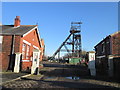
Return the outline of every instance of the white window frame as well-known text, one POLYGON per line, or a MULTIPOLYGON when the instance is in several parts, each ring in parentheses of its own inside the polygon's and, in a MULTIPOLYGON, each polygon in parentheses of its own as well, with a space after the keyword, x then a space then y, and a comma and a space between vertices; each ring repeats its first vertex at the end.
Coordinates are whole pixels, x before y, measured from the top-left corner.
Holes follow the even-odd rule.
POLYGON ((33 45, 34 48, 39 50, 39 48, 37 46, 33 45))
POLYGON ((30 62, 30 60, 23 59, 22 62, 30 62))
POLYGON ((30 53, 30 47, 31 46, 27 45, 26 55, 26 59, 30 59, 28 57, 30 53), (29 47, 29 48, 28 49, 28 47, 29 47))
POLYGON ((27 46, 24 42, 22 46, 22 59, 25 59, 26 55, 25 52, 26 52, 26 46, 27 46), (24 52, 24 55, 23 55, 24 52), (24 46, 25 45, 25 46, 24 46), (24 50, 23 50, 24 49, 24 50), (24 56, 24 57, 23 57, 24 56))
POLYGON ((3 36, 0 36, 0 44, 2 44, 3 38, 3 36))
POLYGON ((31 46, 31 43, 27 42, 29 41, 23 40, 23 43, 27 44, 31 46))

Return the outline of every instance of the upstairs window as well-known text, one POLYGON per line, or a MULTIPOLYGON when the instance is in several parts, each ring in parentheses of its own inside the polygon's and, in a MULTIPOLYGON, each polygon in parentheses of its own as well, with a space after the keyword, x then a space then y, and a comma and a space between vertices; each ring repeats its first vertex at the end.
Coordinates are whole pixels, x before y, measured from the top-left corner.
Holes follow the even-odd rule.
POLYGON ((106 52, 105 51, 105 45, 106 44, 102 43, 102 53, 106 52))
POLYGON ((30 46, 28 44, 27 46, 27 50, 26 55, 26 59, 29 59, 30 50, 30 46))
POLYGON ((22 50, 22 59, 25 59, 26 54, 25 56, 26 50, 26 45, 27 44, 23 43, 22 50))
POLYGON ((3 36, 0 36, 0 44, 2 44, 3 38, 3 36))
POLYGON ((97 47, 96 45, 95 50, 97 56, 99 52, 98 51, 98 46, 97 47))

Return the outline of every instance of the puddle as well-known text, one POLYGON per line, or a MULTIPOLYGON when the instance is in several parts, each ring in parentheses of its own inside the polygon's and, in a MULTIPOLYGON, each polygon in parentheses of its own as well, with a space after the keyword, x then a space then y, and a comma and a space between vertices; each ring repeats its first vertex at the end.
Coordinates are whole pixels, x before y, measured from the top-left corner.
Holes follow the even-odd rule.
MULTIPOLYGON (((74 80, 79 80, 80 78, 81 77, 77 77, 73 76, 74 77, 65 77, 63 78, 74 80)), ((58 77, 44 77, 44 79, 56 79, 58 77)))
POLYGON ((79 77, 64 77, 67 79, 78 80, 81 78, 79 77))

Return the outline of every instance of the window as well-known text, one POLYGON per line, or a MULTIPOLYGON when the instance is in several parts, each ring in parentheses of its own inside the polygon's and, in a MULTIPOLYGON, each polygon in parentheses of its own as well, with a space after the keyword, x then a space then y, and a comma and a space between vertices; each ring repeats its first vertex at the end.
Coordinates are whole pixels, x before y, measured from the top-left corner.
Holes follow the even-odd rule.
POLYGON ((107 45, 108 44, 111 42, 107 41, 107 45))
POLYGON ((97 56, 99 52, 98 51, 98 46, 95 47, 96 54, 97 56))
POLYGON ((104 54, 105 50, 105 45, 106 44, 102 43, 102 51, 104 54))
POLYGON ((23 43, 22 50, 22 59, 25 59, 25 55, 26 51, 25 53, 26 49, 26 45, 27 44, 23 43))
POLYGON ((0 45, 2 43, 3 37, 4 36, 0 36, 0 45))
POLYGON ((26 59, 29 59, 30 47, 31 46, 27 45, 27 50, 26 55, 26 59))
POLYGON ((38 53, 34 53, 34 57, 35 55, 34 60, 36 63, 37 64, 38 57, 38 53))

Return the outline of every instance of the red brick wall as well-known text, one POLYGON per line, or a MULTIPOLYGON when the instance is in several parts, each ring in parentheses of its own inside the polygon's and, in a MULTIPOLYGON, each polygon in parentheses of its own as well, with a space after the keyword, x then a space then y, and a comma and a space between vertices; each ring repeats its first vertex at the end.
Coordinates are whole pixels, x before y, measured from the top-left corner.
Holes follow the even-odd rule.
POLYGON ((9 57, 11 49, 12 36, 5 36, 3 37, 2 48, 2 68, 3 70, 7 70, 9 63, 9 58, 11 57, 9 57))
POLYGON ((41 50, 40 61, 42 61, 44 55, 44 51, 45 47, 44 41, 45 40, 41 39, 41 43, 42 45, 41 50))
MULTIPOLYGON (((36 30, 34 30, 32 31, 25 36, 21 38, 21 42, 19 43, 21 43, 20 47, 20 51, 22 54, 22 50, 23 40, 29 41, 27 42, 31 43, 30 50, 30 54, 29 52, 30 56, 29 54, 29 59, 23 59, 26 60, 30 60, 26 62, 27 61, 23 62, 22 63, 22 70, 26 70, 28 66, 30 69, 32 65, 31 59, 33 56, 33 52, 34 48, 33 45, 37 46, 39 49, 40 51, 41 49, 41 48, 37 34, 36 30)), ((40 56, 40 61, 42 57, 43 56, 40 56)))
POLYGON ((2 52, 7 52, 9 55, 10 53, 12 40, 12 36, 6 36, 8 35, 4 36, 3 37, 2 48, 2 52))
MULTIPOLYGON (((100 42, 98 46, 99 47, 101 47, 101 44, 103 42, 108 42, 110 39, 110 45, 106 46, 106 52, 102 54, 99 54, 100 53, 101 53, 100 49, 102 48, 99 48, 98 52, 97 50, 95 51, 99 53, 98 54, 98 56, 105 55, 105 54, 108 55, 114 55, 114 59, 116 57, 120 57, 120 32, 118 32, 113 34, 112 34, 110 38, 109 37, 107 41, 107 38, 101 41, 101 43, 100 42)), ((107 73, 108 69, 108 61, 107 63, 108 59, 106 58, 100 58, 102 59, 96 58, 96 70, 99 75, 103 73, 104 75, 106 73, 107 75, 108 71, 107 73)), ((114 60, 114 65, 112 65, 117 67, 115 68, 120 68, 118 66, 120 65, 118 63, 120 62, 118 61, 120 58, 118 58, 118 60, 117 58, 115 62, 114 60)), ((96 56, 97 58, 97 55, 96 56)))
POLYGON ((31 69, 32 63, 32 61, 28 62, 22 62, 22 68, 23 72, 25 70, 27 70, 27 68, 31 69))
POLYGON ((112 53, 113 55, 117 55, 118 56, 119 55, 120 57, 120 32, 117 33, 113 35, 112 36, 111 41, 112 39, 112 53))
POLYGON ((107 37, 103 40, 96 46, 95 45, 96 56, 109 55, 111 54, 110 41, 111 38, 109 36, 107 37), (102 50, 102 46, 104 45, 104 53, 102 50), (103 43, 104 43, 105 44, 103 44, 103 43))
MULTIPOLYGON (((21 46, 20 50, 22 53, 22 44, 23 44, 22 40, 26 40, 27 41, 33 45, 37 46, 39 49, 41 48, 39 44, 38 36, 37 35, 36 30, 34 30, 22 38, 21 39, 21 46)), ((33 51, 32 49, 31 51, 33 51)))
MULTIPOLYGON (((2 49, 2 55, 1 53, 2 59, 2 68, 3 70, 7 70, 8 68, 9 63, 10 59, 11 46, 12 42, 12 36, 8 35, 10 36, 6 35, 5 35, 3 36, 2 49)), ((15 45, 14 43, 15 47, 14 48, 15 52, 19 52, 20 36, 15 36, 15 45)))
POLYGON ((21 36, 15 36, 15 53, 18 52, 20 52, 20 44, 21 36))
POLYGON ((2 69, 2 52, 0 52, 0 72, 2 69))
MULTIPOLYGON (((36 30, 34 30, 28 34, 27 35, 23 37, 19 36, 15 36, 15 42, 14 46, 15 44, 14 50, 15 54, 17 52, 21 52, 22 54, 22 50, 23 40, 25 40, 31 43, 30 50, 30 56, 32 57, 34 47, 33 49, 33 45, 37 46, 39 49, 40 50, 43 52, 43 47, 42 49, 39 43, 38 36, 36 30)), ((12 40, 12 36, 8 35, 4 35, 3 39, 2 48, 2 54, 1 52, 2 60, 2 68, 3 70, 7 70, 9 64, 10 56, 11 48, 12 40)), ((22 62, 22 68, 23 70, 27 69, 27 67, 31 68, 32 64, 30 60, 29 62, 22 62)), ((40 60, 42 60, 42 53, 40 56, 40 60)))

